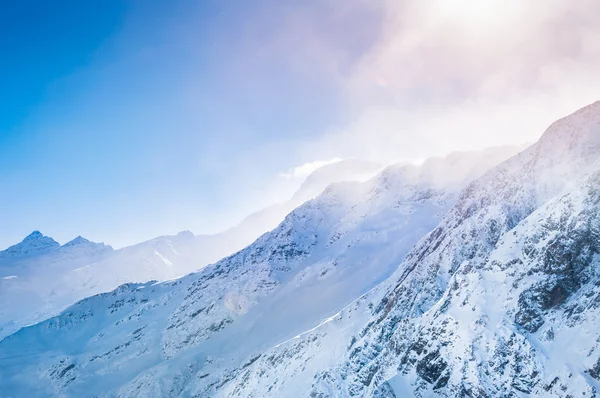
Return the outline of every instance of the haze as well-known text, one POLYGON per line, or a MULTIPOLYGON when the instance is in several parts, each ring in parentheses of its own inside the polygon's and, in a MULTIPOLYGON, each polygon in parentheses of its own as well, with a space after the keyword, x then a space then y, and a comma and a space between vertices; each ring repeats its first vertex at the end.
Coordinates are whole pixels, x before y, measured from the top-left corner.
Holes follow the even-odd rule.
POLYGON ((600 87, 600 29, 595 17, 600 11, 599 1, 526 0, 348 1, 129 1, 119 2, 66 0, 58 2, 17 2, 3 4, 0 13, 0 183, 4 194, 0 196, 0 248, 7 247, 36 228, 64 243, 78 234, 119 247, 159 235, 188 229, 198 233, 216 232, 236 223, 252 211, 289 198, 310 171, 333 160, 354 158, 387 163, 400 160, 413 161, 454 151, 535 141, 552 121, 596 100, 600 87))

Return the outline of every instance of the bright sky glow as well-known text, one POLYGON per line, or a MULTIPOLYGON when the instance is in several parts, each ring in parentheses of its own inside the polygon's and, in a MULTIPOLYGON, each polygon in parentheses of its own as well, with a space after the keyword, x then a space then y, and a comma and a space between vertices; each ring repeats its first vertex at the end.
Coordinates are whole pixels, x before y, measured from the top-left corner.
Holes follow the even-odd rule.
POLYGON ((214 233, 240 221, 248 213, 290 197, 310 170, 333 159, 363 159, 383 163, 396 159, 416 160, 453 151, 534 141, 553 120, 600 98, 600 3, 596 0, 464 0, 236 1, 139 1, 69 0, 57 3, 26 0, 5 5, 0 13, 0 167, 0 248, 7 247, 36 228, 62 242, 79 235, 118 247, 186 229, 199 233, 214 233))
MULTIPOLYGON (((493 26, 497 26, 507 22, 518 14, 515 9, 517 6, 513 0, 504 1, 500 0, 437 0, 431 2, 432 10, 432 15, 440 20, 446 20, 483 29, 493 26)), ((522 2, 520 2, 523 8, 522 2)))

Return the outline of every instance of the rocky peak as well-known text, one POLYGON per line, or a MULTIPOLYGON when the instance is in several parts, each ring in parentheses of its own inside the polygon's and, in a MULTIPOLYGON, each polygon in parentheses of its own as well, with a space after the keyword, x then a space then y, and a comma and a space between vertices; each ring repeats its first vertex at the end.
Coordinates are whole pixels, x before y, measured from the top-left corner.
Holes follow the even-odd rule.
POLYGON ((92 244, 95 242, 92 242, 86 239, 81 236, 77 236, 77 237, 63 245, 63 247, 68 247, 86 244, 92 244))
POLYGON ((40 231, 36 230, 32 232, 32 233, 25 237, 23 241, 25 241, 36 240, 44 237, 44 236, 40 231))
POLYGON ((45 236, 40 232, 36 230, 23 239, 20 243, 14 245, 3 251, 0 251, 0 259, 7 259, 11 258, 31 256, 46 253, 60 247, 59 243, 50 237, 45 236))
POLYGON ((93 242, 81 236, 77 236, 77 237, 63 245, 57 253, 56 252, 57 256, 72 255, 90 255, 101 254, 105 252, 113 251, 112 247, 101 243, 93 242))

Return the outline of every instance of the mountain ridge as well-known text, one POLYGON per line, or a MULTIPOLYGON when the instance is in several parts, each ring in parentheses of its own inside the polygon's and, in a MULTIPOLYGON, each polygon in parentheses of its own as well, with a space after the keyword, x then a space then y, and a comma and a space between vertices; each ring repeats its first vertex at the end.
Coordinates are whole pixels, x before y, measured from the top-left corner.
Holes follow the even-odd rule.
POLYGON ((598 151, 586 151, 586 136, 594 142, 600 134, 598 120, 600 113, 596 103, 552 125, 548 131, 568 137, 582 115, 591 135, 581 134, 583 141, 557 151, 539 151, 547 143, 546 139, 494 168, 464 189, 456 205, 433 230, 412 249, 393 276, 317 327, 268 351, 228 382, 215 396, 228 397, 308 396, 312 398, 369 396, 378 397, 458 397, 515 396, 526 393, 535 396, 593 396, 600 367, 592 354, 598 350, 597 333, 592 332, 598 321, 597 260, 589 253, 599 253, 593 238, 599 234, 598 205, 598 151), (558 358, 553 362, 548 359, 548 351, 567 358, 581 370, 574 377, 558 358), (573 346, 571 327, 576 329, 581 342, 573 346), (514 250, 514 238, 523 241, 521 250, 514 250), (551 175, 563 178, 561 185, 551 181, 551 175), (338 352, 334 363, 327 353, 338 352), (533 260, 543 265, 529 268, 533 260), (568 129, 557 133, 557 125, 568 129), (489 358, 489 366, 479 358, 489 358), (545 375, 542 369, 554 369, 545 375), (565 172, 574 173, 565 178, 565 172))
MULTIPOLYGON (((455 361, 443 351, 423 351, 422 346, 440 346, 434 342, 446 333, 445 341, 452 342, 448 330, 437 324, 435 332, 419 334, 416 329, 410 329, 397 321, 405 316, 418 322, 419 317, 424 317, 423 328, 427 325, 426 315, 437 307, 439 311, 452 304, 444 298, 458 290, 447 290, 458 280, 477 273, 478 265, 488 263, 488 252, 497 252, 496 244, 514 236, 511 232, 536 214, 549 212, 548 207, 577 191, 576 187, 597 179, 598 151, 579 151, 588 147, 585 136, 593 142, 600 136, 598 103, 552 125, 537 145, 507 161, 474 182, 464 191, 455 208, 429 236, 428 240, 417 246, 400 267, 391 284, 378 300, 374 300, 373 324, 362 331, 364 346, 359 342, 351 355, 348 368, 342 366, 332 373, 326 372, 321 375, 322 380, 338 380, 314 389, 314 397, 327 391, 343 396, 359 394, 393 396, 394 388, 385 382, 394 377, 393 367, 398 365, 401 375, 394 380, 409 379, 399 391, 411 390, 419 396, 483 396, 491 394, 514 394, 516 390, 531 393, 536 391, 535 384, 524 382, 528 378, 536 378, 535 373, 527 374, 527 368, 516 372, 510 388, 503 391, 494 390, 491 385, 505 385, 499 381, 488 384, 477 376, 477 368, 469 368, 472 376, 456 374, 454 370, 444 373, 455 361), (573 137, 571 127, 578 124, 582 116, 587 118, 584 130, 592 135, 582 134, 583 140, 567 147, 560 158, 539 156, 547 154, 539 148, 549 148, 552 155, 556 155, 555 146, 548 147, 548 133, 552 136, 573 137), (508 171, 520 169, 513 164, 524 164, 525 177, 516 180, 508 171), (550 174, 563 179, 562 184, 548 184, 550 174), (482 222, 482 208, 491 215, 487 222, 482 222), (345 382, 342 375, 352 373, 353 381, 345 382), (501 199, 502 206, 495 205, 493 194, 501 199), (539 174, 539 179, 526 175, 533 170, 539 174), (458 235, 472 237, 468 241, 457 239, 458 235), (490 177, 497 177, 489 190, 490 177), (400 363, 392 357, 407 358, 400 363), (477 195, 479 189, 490 194, 477 195), (460 382, 460 377, 467 377, 468 382, 460 382), (565 170, 572 173, 565 179, 565 170), (386 341, 376 334, 384 334, 386 341)), ((526 310, 527 304, 540 299, 539 293, 519 293, 518 309, 511 313, 517 323, 534 334, 537 330, 539 312, 526 310)), ((556 396, 567 396, 575 391, 579 394, 593 392, 594 383, 572 384, 563 373, 560 390, 553 390, 556 396)), ((549 286, 545 297, 568 296, 573 293, 559 293, 555 284, 549 286)), ((521 360, 536 361, 535 344, 521 360)), ((564 223, 560 213, 557 221, 547 224, 553 228, 564 223)), ((502 271, 511 270, 514 264, 510 260, 502 271)), ((554 389, 548 379, 548 390, 537 390, 537 394, 554 389)), ((550 305, 544 312, 561 305, 560 301, 550 305)), ((527 230, 520 235, 530 236, 527 230)), ((522 261, 515 264, 528 264, 522 261)))
MULTIPOLYGON (((38 365, 50 370, 42 377, 61 393, 78 394, 99 372, 124 377, 104 394, 111 396, 129 396, 137 394, 185 394, 203 396, 214 394, 216 386, 241 371, 256 355, 312 327, 387 278, 414 244, 435 225, 456 199, 455 187, 446 191, 426 176, 414 172, 413 165, 387 169, 365 183, 339 183, 331 185, 319 196, 296 209, 274 230, 262 236, 250 246, 195 274, 167 283, 122 286, 114 292, 89 298, 71 307, 60 316, 21 330, 0 342, 0 356, 7 358, 14 348, 24 345, 35 354, 37 342, 44 341, 44 347, 55 347, 64 354, 51 358, 40 352, 36 353, 38 365), (122 367, 124 356, 129 357, 127 369, 140 369, 134 376, 122 367), (64 372, 79 381, 67 382, 55 375, 64 372), (58 348, 63 338, 73 342, 70 349, 58 348), (231 344, 245 336, 244 346, 231 344), (89 340, 83 353, 78 346, 89 340), (177 380, 187 380, 180 386, 173 384, 177 380)), ((7 369, 7 374, 13 374, 10 369, 24 371, 16 358, 7 369)), ((41 393, 47 389, 32 378, 30 387, 41 393)), ((490 166, 497 160, 487 156, 490 166)))
POLYGON ((42 234, 39 231, 35 230, 24 238, 21 242, 11 246, 0 252, 0 260, 7 259, 32 256, 47 253, 61 246, 53 239, 42 234))
MULTIPOLYGON (((12 257, 0 261, 0 303, 12 303, 0 306, 0 339, 26 325, 34 323, 55 315, 73 303, 91 295, 112 290, 124 283, 172 280, 199 269, 249 245, 262 234, 275 228, 289 212, 301 204, 294 199, 284 203, 272 206, 250 215, 238 225, 216 235, 195 235, 189 231, 182 231, 175 235, 160 236, 150 240, 116 250, 102 243, 93 243, 82 237, 75 238, 62 246, 50 238, 54 243, 43 251, 24 256, 14 251, 12 257), (13 303, 13 294, 27 293, 24 300, 13 303)), ((315 175, 320 187, 330 180, 355 178, 352 173, 360 171, 360 167, 356 167, 350 173, 315 175)), ((36 232, 32 238, 41 239, 42 233, 36 232)))

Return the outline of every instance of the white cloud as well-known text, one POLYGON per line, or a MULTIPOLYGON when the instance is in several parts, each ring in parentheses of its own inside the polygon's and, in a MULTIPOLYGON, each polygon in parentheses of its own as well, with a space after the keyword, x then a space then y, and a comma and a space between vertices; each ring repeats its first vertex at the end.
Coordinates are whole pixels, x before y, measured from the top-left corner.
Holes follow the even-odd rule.
POLYGON ((317 3, 303 2, 270 11, 270 34, 257 40, 260 51, 245 58, 254 61, 266 58, 267 62, 328 83, 321 91, 315 89, 314 96, 333 95, 339 102, 330 113, 338 113, 319 130, 304 137, 283 133, 276 143, 242 165, 249 173, 264 159, 269 159, 275 178, 269 181, 274 187, 270 192, 261 185, 256 194, 256 201, 284 200, 301 179, 331 160, 356 158, 385 163, 398 160, 414 161, 458 150, 472 150, 491 146, 534 142, 553 121, 600 98, 600 26, 596 23, 600 12, 598 0, 430 0, 350 0, 342 4, 335 0, 326 0, 317 3), (281 164, 301 164, 280 174, 281 164))
MULTIPOLYGON (((303 131, 273 109, 273 119, 279 121, 277 138, 268 137, 257 147, 239 149, 234 156, 224 156, 234 138, 226 133, 201 159, 205 170, 207 161, 214 160, 213 172, 224 174, 223 192, 245 191, 245 200, 234 203, 238 214, 289 198, 303 178, 319 167, 334 160, 355 158, 385 163, 396 160, 413 161, 454 151, 535 141, 551 122, 600 98, 600 26, 597 22, 600 11, 598 0, 348 0, 324 0, 320 2, 292 2, 266 8, 257 7, 241 34, 233 35, 244 40, 232 47, 236 62, 230 73, 234 86, 259 94, 269 89, 283 71, 287 80, 304 82, 310 91, 277 96, 280 102, 311 102, 313 98, 331 98, 332 105, 325 101, 322 115, 314 115, 301 106, 289 107, 294 118, 320 119, 303 131)), ((257 105, 271 110, 271 104, 262 98, 257 105)), ((193 86, 193 93, 201 92, 197 86, 193 86)))
POLYGON ((308 177, 311 173, 320 168, 326 165, 336 163, 343 160, 341 158, 337 157, 329 160, 319 160, 305 163, 299 166, 293 168, 285 172, 280 173, 280 176, 287 179, 300 178, 304 178, 308 177))
MULTIPOLYGON (((434 0, 427 2, 412 0, 381 0, 382 18, 377 39, 348 66, 347 57, 335 61, 336 43, 319 43, 334 76, 347 109, 345 121, 329 128, 319 137, 296 147, 307 158, 359 158, 382 161, 428 157, 456 150, 475 149, 493 145, 516 144, 535 141, 551 122, 600 98, 600 26, 596 23, 600 12, 598 0, 576 0, 569 2, 558 0, 434 0), (333 46, 331 52, 321 46, 333 46)), ((346 3, 346 7, 374 7, 358 0, 346 3)), ((338 48, 348 48, 342 37, 338 48)), ((343 30, 332 21, 333 30, 343 30)), ((304 44, 310 47, 315 45, 314 40, 304 44)))

